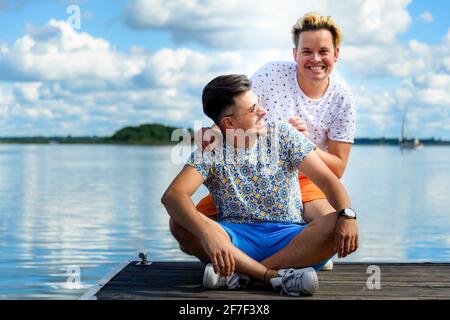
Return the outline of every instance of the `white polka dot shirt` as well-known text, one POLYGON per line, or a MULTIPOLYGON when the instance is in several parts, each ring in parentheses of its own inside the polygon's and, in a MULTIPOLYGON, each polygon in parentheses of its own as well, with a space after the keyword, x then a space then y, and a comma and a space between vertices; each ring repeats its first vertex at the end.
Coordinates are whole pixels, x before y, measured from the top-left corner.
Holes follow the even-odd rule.
POLYGON ((330 77, 330 83, 326 91, 322 97, 318 99, 311 99, 304 94, 298 85, 296 73, 296 63, 292 62, 270 62, 259 69, 252 77, 252 88, 261 100, 261 103, 268 112, 266 118, 267 122, 286 121, 292 116, 297 115, 307 124, 310 140, 323 150, 327 150, 327 140, 352 143, 354 142, 356 112, 355 114, 355 103, 352 94, 340 84, 330 77))

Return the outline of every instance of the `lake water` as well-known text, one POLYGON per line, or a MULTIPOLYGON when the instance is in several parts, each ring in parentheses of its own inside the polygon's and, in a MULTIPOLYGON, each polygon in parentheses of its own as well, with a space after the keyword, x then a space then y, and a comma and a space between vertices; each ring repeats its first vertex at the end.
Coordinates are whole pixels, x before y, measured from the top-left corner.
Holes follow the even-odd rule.
MULTIPOLYGON (((81 295, 114 267, 143 250, 150 250, 150 260, 195 260, 179 251, 168 230, 168 216, 160 202, 161 194, 182 167, 170 160, 172 147, 154 147, 91 145, 0 145, 0 299, 74 299, 81 295), (72 270, 80 270, 80 283, 78 287, 69 281, 72 270)), ((353 206, 359 215, 360 249, 342 261, 450 262, 450 147, 425 147, 417 151, 402 152, 395 146, 354 146, 344 180, 352 200, 353 206)), ((193 198, 197 201, 208 192, 203 186, 193 198)))

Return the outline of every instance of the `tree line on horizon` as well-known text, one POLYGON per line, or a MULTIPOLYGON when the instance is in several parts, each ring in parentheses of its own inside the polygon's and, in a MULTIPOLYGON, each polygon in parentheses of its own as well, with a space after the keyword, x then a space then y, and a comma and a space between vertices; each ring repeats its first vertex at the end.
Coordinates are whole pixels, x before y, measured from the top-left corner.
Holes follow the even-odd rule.
MULTIPOLYGON (((44 137, 45 136, 22 137, 8 137, 0 138, 0 143, 41 143, 46 144, 59 143, 76 144, 80 143, 93 144, 131 144, 154 145, 161 145, 178 143, 178 141, 171 141, 171 136, 173 131, 180 128, 171 126, 167 126, 160 124, 143 124, 138 126, 128 126, 116 131, 113 135, 108 137, 90 136, 85 136, 73 137, 70 135, 64 137, 60 136, 44 137)), ((191 134, 193 133, 192 129, 187 129, 191 134)))
MULTIPOLYGON (((0 143, 35 143, 50 144, 54 143, 77 144, 109 144, 164 145, 177 144, 179 141, 171 141, 172 132, 180 128, 158 124, 143 124, 138 126, 127 126, 117 131, 110 137, 87 136, 75 137, 70 136, 62 137, 55 136, 51 137, 38 136, 30 137, 8 137, 0 138, 0 143)), ((382 137, 380 138, 355 138, 355 144, 364 145, 398 145, 398 138, 388 138, 382 137)), ((450 141, 432 138, 420 140, 426 145, 450 145, 450 141)), ((193 129, 187 129, 193 138, 193 129)))

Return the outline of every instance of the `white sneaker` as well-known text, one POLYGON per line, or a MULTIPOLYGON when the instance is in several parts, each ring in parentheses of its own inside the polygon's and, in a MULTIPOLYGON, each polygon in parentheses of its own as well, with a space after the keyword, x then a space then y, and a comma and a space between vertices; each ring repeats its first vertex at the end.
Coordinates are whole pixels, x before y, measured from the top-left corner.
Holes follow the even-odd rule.
POLYGON ((318 289, 319 285, 317 276, 316 272, 313 268, 309 267, 308 268, 296 269, 282 269, 278 270, 279 277, 273 278, 270 280, 271 284, 276 291, 280 291, 280 295, 281 294, 285 293, 292 296, 299 296, 302 294, 311 295, 318 289))
POLYGON ((332 271, 333 269, 333 262, 330 258, 330 260, 328 260, 322 268, 321 270, 326 271, 332 271))
POLYGON ((234 273, 228 277, 221 276, 214 272, 213 266, 210 262, 205 268, 203 279, 203 286, 210 289, 214 289, 225 288, 230 290, 242 288, 246 287, 250 279, 247 275, 234 273))

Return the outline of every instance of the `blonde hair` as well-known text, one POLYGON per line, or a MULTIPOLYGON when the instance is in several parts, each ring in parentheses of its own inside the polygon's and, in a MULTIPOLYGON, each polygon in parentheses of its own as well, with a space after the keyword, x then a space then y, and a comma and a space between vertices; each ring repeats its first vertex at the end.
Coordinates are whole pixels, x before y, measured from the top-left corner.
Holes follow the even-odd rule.
POLYGON ((306 14, 297 21, 292 28, 291 35, 292 33, 292 40, 296 48, 298 48, 299 36, 301 32, 315 30, 319 30, 324 29, 330 31, 332 35, 333 39, 333 44, 335 48, 339 47, 343 37, 343 33, 335 21, 329 16, 323 16, 315 12, 311 12, 306 14))

